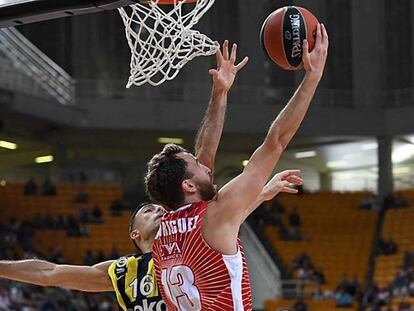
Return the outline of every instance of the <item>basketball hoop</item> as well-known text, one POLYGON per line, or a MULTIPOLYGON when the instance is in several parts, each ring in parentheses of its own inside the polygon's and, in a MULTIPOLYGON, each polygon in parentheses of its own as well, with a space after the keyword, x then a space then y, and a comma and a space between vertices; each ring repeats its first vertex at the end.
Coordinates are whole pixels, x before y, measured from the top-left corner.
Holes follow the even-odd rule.
POLYGON ((151 0, 144 3, 139 2, 128 7, 118 9, 125 25, 126 35, 131 52, 130 75, 127 85, 127 89, 133 85, 139 86, 148 83, 154 86, 159 85, 166 81, 174 79, 186 63, 198 56, 208 56, 214 54, 218 47, 209 37, 192 28, 209 9, 213 5, 215 0, 151 0))

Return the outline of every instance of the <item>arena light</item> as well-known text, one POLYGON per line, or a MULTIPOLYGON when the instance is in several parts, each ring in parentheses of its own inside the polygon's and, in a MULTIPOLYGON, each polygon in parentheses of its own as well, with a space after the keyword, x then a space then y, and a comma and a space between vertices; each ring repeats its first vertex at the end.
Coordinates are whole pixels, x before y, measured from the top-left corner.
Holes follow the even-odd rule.
POLYGON ((185 142, 184 141, 182 138, 166 137, 159 137, 158 140, 159 143, 164 144, 169 144, 169 143, 181 145, 185 142))
POLYGON ((54 159, 55 158, 51 155, 47 155, 45 156, 36 157, 35 159, 35 162, 39 164, 52 162, 54 159))
POLYGON ((392 162, 394 163, 398 163, 403 162, 409 159, 414 156, 414 145, 410 144, 406 144, 404 145, 396 147, 392 153, 392 162))
POLYGON ((340 160, 338 161, 330 161, 326 163, 327 167, 332 168, 337 168, 342 167, 346 165, 346 161, 340 160))
POLYGON ((349 180, 353 178, 355 176, 351 173, 340 173, 334 176, 336 177, 336 178, 340 180, 349 180))
POLYGON ((373 150, 378 148, 378 143, 374 142, 375 143, 366 143, 361 145, 361 150, 373 150))
POLYGON ((249 161, 250 160, 244 160, 243 159, 242 164, 244 167, 247 166, 247 165, 249 161))
POLYGON ((1 180, 0 182, 0 186, 3 187, 5 187, 7 183, 5 180, 1 180))
POLYGON ((295 158, 299 159, 304 158, 308 158, 315 157, 317 153, 315 152, 317 151, 311 150, 310 151, 306 151, 300 152, 295 153, 295 158))
POLYGON ((17 149, 17 144, 10 142, 2 140, 0 140, 0 147, 7 149, 13 150, 17 149))
POLYGON ((406 174, 411 172, 411 168, 409 167, 397 167, 393 169, 393 174, 396 175, 401 175, 406 174))

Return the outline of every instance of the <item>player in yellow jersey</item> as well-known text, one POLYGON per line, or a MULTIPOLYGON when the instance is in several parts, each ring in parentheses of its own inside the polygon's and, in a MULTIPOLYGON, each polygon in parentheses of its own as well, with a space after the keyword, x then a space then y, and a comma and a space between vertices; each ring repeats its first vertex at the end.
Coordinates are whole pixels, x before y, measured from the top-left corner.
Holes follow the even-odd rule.
MULTIPOLYGON (((112 260, 100 263, 93 266, 60 265, 37 259, 17 261, 0 261, 0 278, 9 279, 44 286, 53 286, 89 292, 98 292, 115 291, 119 305, 125 311, 165 311, 166 307, 160 296, 156 282, 153 260, 151 255, 152 245, 160 224, 161 218, 165 211, 161 206, 150 203, 144 203, 139 206, 131 216, 129 230, 131 239, 137 248, 137 254, 120 257, 118 260, 112 260)), ((210 70, 213 80, 213 89, 208 109, 197 136, 196 145, 196 153, 200 162, 213 169, 216 154, 222 131, 227 102, 227 94, 234 81, 236 73, 248 62, 245 58, 240 64, 235 65, 237 47, 234 45, 229 56, 228 41, 223 44, 223 53, 217 52, 217 69, 210 70)), ((290 170, 276 174, 273 178, 265 187, 255 203, 255 207, 263 202, 272 198, 279 192, 287 192, 293 193, 297 191, 288 187, 290 183, 301 184, 302 180, 296 176, 300 171, 290 170)))

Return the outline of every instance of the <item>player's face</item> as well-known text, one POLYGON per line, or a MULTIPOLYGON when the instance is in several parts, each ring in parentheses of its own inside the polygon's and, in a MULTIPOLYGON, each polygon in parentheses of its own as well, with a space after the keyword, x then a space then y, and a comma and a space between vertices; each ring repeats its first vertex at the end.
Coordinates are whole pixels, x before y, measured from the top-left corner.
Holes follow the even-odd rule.
POLYGON ((188 172, 192 175, 191 181, 193 182, 197 189, 202 199, 207 201, 213 199, 217 192, 216 187, 213 183, 213 178, 212 174, 211 169, 204 165, 200 163, 196 157, 189 153, 182 153, 178 155, 185 160, 187 164, 187 168, 188 172))
POLYGON ((156 204, 148 204, 141 209, 135 216, 135 222, 136 228, 141 234, 143 239, 147 240, 148 239, 156 234, 160 225, 162 217, 167 211, 161 206, 156 204))

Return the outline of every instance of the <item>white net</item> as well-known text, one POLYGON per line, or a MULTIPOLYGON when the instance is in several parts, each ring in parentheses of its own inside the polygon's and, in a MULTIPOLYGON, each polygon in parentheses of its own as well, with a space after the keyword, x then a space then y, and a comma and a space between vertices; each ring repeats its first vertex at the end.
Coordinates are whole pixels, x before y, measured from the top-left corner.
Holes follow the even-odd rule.
POLYGON ((165 81, 174 79, 185 64, 196 57, 211 55, 215 53, 218 47, 209 37, 192 28, 209 9, 213 5, 215 0, 199 0, 192 4, 177 0, 174 4, 168 5, 160 4, 157 0, 146 3, 137 3, 128 7, 120 8, 119 11, 124 22, 128 43, 131 50, 130 75, 126 88, 135 85, 139 86, 149 82, 153 87, 159 85, 165 81))

